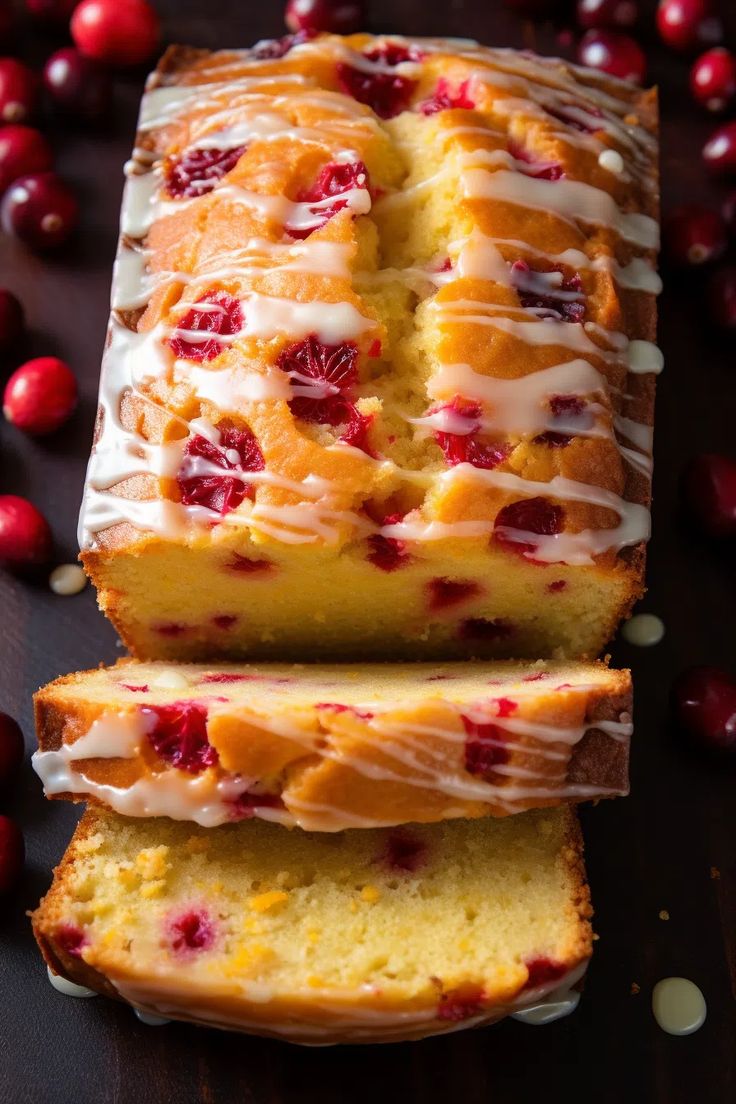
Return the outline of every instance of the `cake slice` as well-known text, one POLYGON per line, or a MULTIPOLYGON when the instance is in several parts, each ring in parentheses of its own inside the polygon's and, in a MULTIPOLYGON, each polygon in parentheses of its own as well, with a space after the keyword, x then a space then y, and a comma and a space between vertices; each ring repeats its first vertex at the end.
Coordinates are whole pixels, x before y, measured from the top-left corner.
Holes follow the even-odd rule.
POLYGON ((626 793, 631 711, 631 676, 598 663, 487 663, 339 665, 181 666, 125 660, 112 667, 66 676, 39 691, 35 699, 39 750, 33 760, 48 795, 93 800, 129 816, 165 816, 209 826, 253 816, 320 831, 515 813, 525 809, 626 793))
POLYGON ((53 972, 154 1014, 309 1043, 388 1041, 415 1038, 491 1022, 578 980, 591 953, 590 906, 582 859, 582 844, 574 813, 567 808, 532 812, 503 820, 459 820, 436 825, 312 834, 255 821, 207 830, 168 820, 131 820, 96 808, 85 813, 49 891, 33 917, 35 935, 53 972))

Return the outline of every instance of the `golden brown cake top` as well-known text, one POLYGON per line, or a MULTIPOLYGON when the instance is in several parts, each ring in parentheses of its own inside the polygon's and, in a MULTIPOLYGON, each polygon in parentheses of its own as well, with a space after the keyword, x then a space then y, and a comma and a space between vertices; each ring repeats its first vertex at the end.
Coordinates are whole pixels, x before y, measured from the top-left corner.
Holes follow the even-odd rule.
POLYGON ((656 104, 654 94, 559 61, 459 41, 359 36, 287 37, 243 51, 170 50, 148 83, 125 194, 97 440, 82 517, 82 547, 113 548, 148 539, 216 539, 219 527, 237 526, 257 542, 347 545, 370 536, 391 542, 493 539, 532 560, 571 563, 606 562, 647 537, 653 383, 661 361, 654 339, 657 242, 656 104))

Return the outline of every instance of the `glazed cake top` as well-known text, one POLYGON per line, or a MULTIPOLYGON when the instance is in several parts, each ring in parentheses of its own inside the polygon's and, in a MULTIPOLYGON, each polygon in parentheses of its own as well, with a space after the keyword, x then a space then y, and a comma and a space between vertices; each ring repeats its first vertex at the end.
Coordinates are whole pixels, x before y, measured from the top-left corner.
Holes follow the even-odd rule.
POLYGON ((373 537, 376 556, 401 542, 457 538, 498 542, 540 562, 606 562, 647 537, 653 386, 662 361, 654 339, 657 243, 656 104, 654 94, 560 61, 458 41, 361 36, 289 37, 236 52, 171 48, 149 81, 126 185, 97 436, 81 518, 81 547, 107 549, 153 538, 194 540, 235 524, 259 542, 343 545, 373 537))

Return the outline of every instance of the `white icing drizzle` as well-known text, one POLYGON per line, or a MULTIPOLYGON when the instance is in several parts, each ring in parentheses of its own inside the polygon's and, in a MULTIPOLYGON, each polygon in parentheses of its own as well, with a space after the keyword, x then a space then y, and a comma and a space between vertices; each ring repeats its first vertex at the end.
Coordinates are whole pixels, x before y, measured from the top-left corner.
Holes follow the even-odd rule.
POLYGON ((96 991, 84 986, 79 985, 68 980, 61 975, 55 973, 50 966, 47 966, 47 973, 48 979, 54 989, 63 995, 75 998, 87 998, 94 997, 98 995, 96 991))
POLYGON ((653 989, 652 998, 652 1008, 655 1020, 660 1028, 668 1034, 679 1036, 692 1034, 701 1028, 705 1022, 707 1014, 707 1006, 702 991, 695 983, 685 977, 669 977, 658 982, 653 989))

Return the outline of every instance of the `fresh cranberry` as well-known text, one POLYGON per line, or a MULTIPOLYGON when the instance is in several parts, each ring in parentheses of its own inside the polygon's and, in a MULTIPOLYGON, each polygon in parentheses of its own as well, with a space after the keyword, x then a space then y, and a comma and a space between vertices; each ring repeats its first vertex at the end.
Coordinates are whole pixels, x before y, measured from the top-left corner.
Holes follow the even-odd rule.
POLYGON ((506 735, 503 730, 493 723, 477 723, 464 714, 461 717, 466 734, 464 757, 465 770, 470 774, 484 776, 491 774, 496 766, 507 763, 509 759, 509 752, 506 742, 506 735))
POLYGON ((561 532, 564 525, 564 510, 543 497, 535 497, 511 503, 501 509, 496 517, 494 525, 494 536, 499 542, 526 556, 533 555, 537 547, 535 543, 524 540, 522 535, 533 534, 552 536, 561 532), (517 531, 515 535, 508 531, 517 531))
POLYGON ((385 72, 366 72, 341 62, 337 66, 337 77, 342 90, 360 102, 368 106, 380 117, 385 119, 392 118, 407 109, 416 85, 416 81, 407 77, 385 72))
POLYGON ((5 786, 19 768, 23 760, 24 752, 24 742, 22 732, 17 722, 7 714, 0 712, 0 786, 5 786))
POLYGON ((438 1019, 453 1022, 461 1022, 481 1014, 483 1010, 482 1000, 483 996, 483 990, 478 988, 471 991, 443 993, 438 1004, 437 1013, 438 1019))
POLYGON ((490 470, 496 467, 505 460, 509 452, 509 446, 479 439, 476 434, 481 427, 481 406, 457 396, 452 401, 438 409, 448 411, 453 425, 461 429, 466 428, 467 432, 453 432, 439 431, 435 434, 435 438, 444 455, 446 461, 451 467, 466 462, 476 467, 490 470))
POLYGON ((546 160, 537 157, 534 152, 530 150, 521 143, 514 139, 508 139, 508 151, 515 160, 520 163, 518 167, 527 175, 540 179, 555 181, 564 178, 565 174, 563 166, 558 162, 546 160))
POLYGON ((88 941, 83 930, 76 925, 69 923, 65 923, 58 927, 55 934, 55 940, 60 949, 71 957, 82 959, 82 950, 88 941))
POLYGON ((315 32, 307 31, 301 31, 295 34, 285 35, 277 39, 266 39, 259 42, 247 52, 249 57, 258 60, 277 60, 288 54, 293 47, 309 41, 313 37, 315 32))
POLYGON ((709 536, 717 538, 736 538, 736 461, 726 456, 715 454, 701 454, 690 461, 683 474, 681 485, 684 500, 689 510, 709 536))
POLYGON ((11 124, 25 123, 33 114, 37 105, 39 85, 38 78, 27 66, 12 58, 0 58, 0 121, 11 124))
POLYGON ((51 55, 44 66, 43 75, 44 85, 56 106, 66 113, 86 121, 94 121, 105 115, 110 108, 112 97, 112 84, 108 73, 96 62, 72 47, 64 47, 51 55))
POLYGON ((501 618, 492 619, 478 618, 470 618, 462 621, 457 629, 460 639, 472 642, 494 642, 504 640, 513 635, 514 627, 511 623, 501 618))
POLYGON ((629 30, 637 24, 639 13, 637 0, 577 0, 576 11, 577 24, 584 29, 629 30))
POLYGON ((208 339, 196 340, 195 333, 218 335, 228 337, 238 334, 244 326, 244 319, 240 302, 228 293, 223 291, 213 291, 201 296, 181 320, 177 328, 179 332, 169 340, 169 344, 176 357, 199 361, 208 361, 220 355, 225 345, 214 336, 208 339))
POLYGON ((445 578, 436 578, 431 580, 426 584, 429 597, 428 601, 429 609, 433 612, 454 607, 480 595, 483 591, 479 583, 471 581, 458 581, 445 578))
POLYGON ((528 970, 528 978, 524 988, 533 989, 559 979, 566 973, 567 968, 564 963, 555 962, 546 956, 539 956, 526 961, 525 964, 528 970))
POLYGON ((732 264, 724 267, 715 272, 710 279, 707 289, 707 294, 711 317, 716 324, 725 329, 732 330, 736 327, 736 266, 732 264))
POLYGON ((205 908, 186 910, 180 913, 168 917, 165 927, 168 946, 181 958, 189 958, 198 952, 209 950, 214 944, 216 936, 216 927, 205 908))
POLYGON ((401 871, 407 873, 415 873, 425 862, 427 855, 427 847, 423 840, 406 828, 400 828, 393 831, 388 835, 385 848, 378 860, 394 871, 401 871))
POLYGON ((151 5, 144 0, 83 0, 75 9, 71 21, 71 33, 75 43, 82 53, 94 59, 110 65, 123 66, 137 65, 148 60, 157 48, 160 32, 159 18, 151 5))
POLYGON ((19 878, 23 866, 25 854, 24 840, 21 830, 15 822, 5 815, 0 815, 0 895, 7 893, 13 889, 19 878))
MULTIPOLYGON (((411 557, 406 550, 406 543, 399 539, 387 537, 382 534, 374 534, 367 538, 367 542, 371 550, 367 557, 368 561, 378 568, 386 572, 391 572, 407 565, 411 562, 411 557)), ((383 525, 395 524, 402 520, 402 515, 397 514, 384 517, 383 525)))
POLYGON ((280 795, 273 793, 257 793, 245 791, 239 795, 231 804, 231 819, 237 821, 250 819, 258 815, 258 810, 268 808, 284 809, 285 805, 280 795))
POLYGON ((700 56, 693 64, 690 74, 690 89, 696 101, 713 113, 723 112, 732 104, 736 95, 736 57, 728 50, 722 47, 716 47, 700 56))
POLYGON ((25 5, 32 17, 40 22, 48 23, 56 26, 67 24, 80 0, 25 0, 25 5))
POLYGON ((218 754, 207 738, 207 711, 205 707, 195 702, 184 701, 162 706, 141 707, 143 715, 154 718, 154 726, 148 733, 148 740, 160 758, 174 767, 195 774, 217 764, 219 760, 218 754))
POLYGON ((698 266, 717 259, 724 253, 727 245, 727 233, 725 223, 718 212, 698 204, 685 204, 676 208, 664 222, 664 242, 668 257, 675 264, 681 266, 698 266))
POLYGON ((314 334, 287 347, 279 355, 278 366, 290 376, 294 396, 288 404, 295 417, 310 423, 345 427, 340 440, 369 452, 366 433, 371 419, 360 414, 350 397, 358 376, 357 347, 353 344, 325 345, 314 334))
POLYGON ((646 74, 646 60, 643 50, 635 40, 629 36, 616 31, 594 29, 586 32, 578 45, 577 60, 580 64, 622 79, 642 84, 646 74))
POLYGON ((707 666, 694 666, 681 673, 674 683, 672 694, 672 703, 675 715, 681 729, 693 742, 709 751, 720 753, 736 753, 736 683, 727 672, 721 669, 707 666))
POLYGON ((715 130, 703 148, 702 155, 707 167, 715 174, 731 175, 736 173, 736 120, 724 124, 715 130))
POLYGON ((6 352, 11 349, 17 344, 24 330, 24 313, 22 305, 16 296, 6 288, 0 288, 0 352, 6 352))
POLYGON ((351 34, 360 30, 366 20, 366 5, 364 0, 288 0, 285 11, 285 21, 288 28, 294 32, 307 30, 317 33, 351 34))
POLYGON ((245 145, 228 149, 210 148, 196 148, 185 151, 183 155, 169 162, 166 171, 166 187, 169 194, 178 197, 196 197, 208 193, 214 189, 218 181, 233 169, 245 151, 245 145))
POLYGON ((557 288, 544 289, 540 290, 540 283, 545 277, 538 275, 525 261, 517 260, 511 266, 511 281, 518 294, 521 305, 526 309, 534 309, 540 317, 552 317, 568 323, 578 323, 583 321, 585 314, 585 304, 582 300, 582 282, 578 273, 568 276, 564 276, 557 288))
POLYGON ((177 476, 177 480, 182 502, 186 505, 204 506, 223 515, 238 507, 245 497, 253 497, 253 487, 243 479, 244 472, 264 470, 264 458, 254 435, 248 428, 225 428, 220 431, 220 444, 216 445, 203 436, 195 435, 190 438, 185 448, 184 459, 177 476))
POLYGON ((3 198, 1 210, 3 226, 6 232, 14 234, 28 245, 40 250, 57 247, 66 242, 76 225, 78 218, 78 206, 76 198, 65 183, 52 172, 25 175, 13 182, 3 198))
POLYGON ((348 162, 334 162, 324 166, 314 183, 307 189, 301 191, 297 197, 297 202, 318 205, 327 198, 336 197, 333 203, 323 206, 315 206, 308 211, 305 221, 306 225, 286 223, 285 229, 293 238, 304 239, 323 226, 339 211, 345 209, 349 203, 349 193, 356 189, 369 190, 369 176, 365 165, 361 160, 348 162))
POLYGON ((433 94, 430 98, 422 102, 419 106, 420 111, 427 116, 449 109, 464 109, 471 110, 475 108, 475 103, 468 94, 469 79, 464 81, 453 89, 445 78, 440 78, 433 94))
POLYGON ((26 362, 11 375, 6 385, 3 398, 3 412, 6 419, 18 428, 32 435, 43 435, 53 432, 68 420, 77 405, 78 393, 76 379, 68 366, 56 357, 40 357, 26 362))
POLYGON ((674 49, 681 51, 690 51, 720 42, 723 36, 722 22, 715 12, 712 0, 660 0, 656 14, 656 22, 659 33, 664 42, 674 49))
POLYGON ((0 126, 0 193, 4 192, 12 182, 21 176, 31 173, 43 172, 51 167, 53 160, 51 148, 40 131, 26 126, 18 125, 0 126))
POLYGON ((45 563, 50 559, 52 545, 51 530, 45 518, 28 500, 14 495, 0 495, 0 564, 7 567, 18 569, 45 563))

